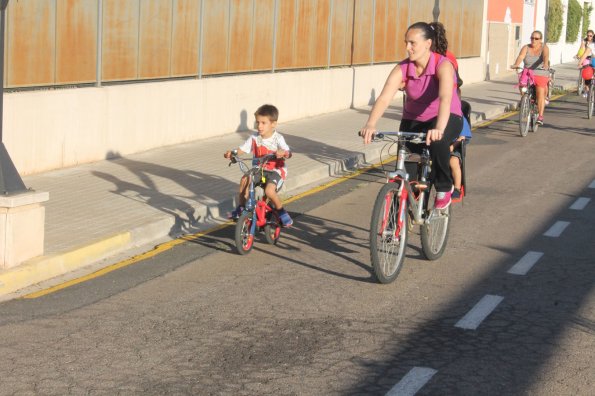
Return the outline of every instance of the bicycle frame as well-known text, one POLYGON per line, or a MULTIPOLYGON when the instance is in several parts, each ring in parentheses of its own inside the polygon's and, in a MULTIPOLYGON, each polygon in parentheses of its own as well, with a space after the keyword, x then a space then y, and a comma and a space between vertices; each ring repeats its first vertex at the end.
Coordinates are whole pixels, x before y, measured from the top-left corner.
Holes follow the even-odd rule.
MULTIPOLYGON (((424 224, 427 220, 423 216, 424 205, 426 194, 428 178, 431 163, 429 150, 428 146, 424 147, 418 163, 421 171, 417 180, 411 181, 410 176, 406 171, 405 166, 405 160, 408 155, 406 145, 406 141, 410 141, 417 144, 422 143, 421 140, 425 138, 426 133, 410 132, 383 132, 376 135, 377 139, 380 140, 387 136, 397 136, 396 142, 398 146, 396 170, 392 172, 387 172, 387 182, 392 182, 403 181, 399 187, 398 194, 401 204, 407 199, 411 209, 412 219, 412 223, 418 225, 424 224), (417 197, 412 187, 413 183, 418 191, 417 197)), ((401 217, 398 222, 402 223, 401 217)), ((401 225, 399 223, 399 230, 401 225)))

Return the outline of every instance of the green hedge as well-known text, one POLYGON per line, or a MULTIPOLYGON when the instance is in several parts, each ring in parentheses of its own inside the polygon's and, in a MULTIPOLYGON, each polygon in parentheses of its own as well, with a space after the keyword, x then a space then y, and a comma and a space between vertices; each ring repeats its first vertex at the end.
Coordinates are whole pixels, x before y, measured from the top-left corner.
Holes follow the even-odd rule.
POLYGON ((552 43, 557 43, 559 40, 561 35, 563 24, 563 13, 564 9, 561 0, 550 0, 548 9, 547 22, 547 34, 546 38, 547 42, 552 43))
POLYGON ((566 28, 566 43, 573 43, 577 41, 577 39, 581 25, 583 10, 581 6, 577 0, 569 0, 568 4, 568 8, 566 28))

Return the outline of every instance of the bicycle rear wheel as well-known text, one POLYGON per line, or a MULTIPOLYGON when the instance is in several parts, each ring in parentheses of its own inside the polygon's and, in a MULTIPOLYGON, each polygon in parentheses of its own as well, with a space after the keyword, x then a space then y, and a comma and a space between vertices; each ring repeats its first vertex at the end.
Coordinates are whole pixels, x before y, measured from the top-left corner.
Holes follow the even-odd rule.
POLYGON ((370 229, 370 249, 372 266, 376 277, 379 282, 385 284, 390 283, 395 280, 401 269, 405 256, 408 233, 408 199, 401 200, 398 194, 401 182, 391 182, 383 186, 376 199, 372 214, 370 229))
POLYGON ((434 209, 434 202, 436 195, 435 186, 432 185, 425 199, 425 213, 426 217, 424 223, 421 227, 421 238, 422 250, 425 256, 429 260, 436 260, 442 256, 446 248, 450 226, 451 210, 452 204, 443 210, 434 209))
POLYGON ((593 114, 595 103, 595 91, 592 83, 588 94, 588 119, 591 119, 593 114))
POLYGON ((526 137, 530 126, 530 101, 529 94, 525 93, 521 98, 519 110, 519 129, 521 137, 526 137))
POLYGON ((579 73, 579 74, 577 86, 577 95, 581 96, 584 86, 584 81, 580 72, 579 73))
POLYGON ((253 219, 253 212, 244 212, 239 218, 236 224, 235 233, 235 239, 236 249, 240 255, 244 255, 249 253, 252 249, 254 240, 254 235, 250 232, 253 219))

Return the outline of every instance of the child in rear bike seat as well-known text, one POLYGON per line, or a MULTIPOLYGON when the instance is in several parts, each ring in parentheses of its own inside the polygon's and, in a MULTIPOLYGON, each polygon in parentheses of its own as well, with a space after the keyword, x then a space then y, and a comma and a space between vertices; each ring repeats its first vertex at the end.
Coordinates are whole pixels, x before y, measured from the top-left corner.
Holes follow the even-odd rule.
POLYGON ((454 190, 452 196, 452 202, 459 202, 463 199, 463 194, 461 190, 462 182, 462 172, 461 168, 462 154, 462 150, 461 146, 469 143, 469 141, 472 137, 470 125, 466 117, 463 117, 463 127, 459 136, 450 146, 450 166, 453 180, 454 190))
MULTIPOLYGON (((276 158, 270 161, 265 165, 263 186, 266 196, 274 205, 279 215, 280 220, 285 227, 291 226, 294 223, 289 214, 283 207, 283 205, 277 193, 282 186, 287 174, 287 168, 284 161, 292 156, 291 152, 284 138, 276 129, 279 114, 278 110, 274 105, 266 104, 259 107, 254 114, 255 116, 255 126, 258 131, 248 138, 237 150, 237 155, 248 154, 252 153, 254 157, 260 157, 271 154, 275 154, 276 158)), ((232 213, 230 217, 236 219, 242 214, 247 198, 248 180, 247 176, 243 176, 240 182, 238 205, 232 213)), ((232 151, 228 151, 223 154, 225 158, 230 159, 232 155, 232 151)))

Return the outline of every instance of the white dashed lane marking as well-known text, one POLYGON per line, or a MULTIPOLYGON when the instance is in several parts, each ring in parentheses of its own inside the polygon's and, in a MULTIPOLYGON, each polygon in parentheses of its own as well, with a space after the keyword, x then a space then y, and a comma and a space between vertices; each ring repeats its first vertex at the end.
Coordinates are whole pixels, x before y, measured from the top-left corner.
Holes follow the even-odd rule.
POLYGON ((590 198, 583 197, 579 197, 570 207, 570 209, 575 210, 580 210, 584 209, 589 202, 590 202, 590 198))
POLYGON ((414 367, 403 377, 401 381, 394 386, 385 396, 414 396, 437 372, 437 370, 423 367, 414 367))
POLYGON ((553 237, 559 237, 566 228, 570 223, 565 221, 557 221, 550 229, 543 234, 544 236, 553 237))
POLYGON ((516 275, 526 275, 528 272, 537 262, 544 254, 541 252, 529 251, 512 267, 508 271, 508 273, 516 275))
POLYGON ((481 323, 500 303, 504 298, 504 297, 493 295, 486 295, 460 320, 454 326, 464 329, 476 330, 481 323))

